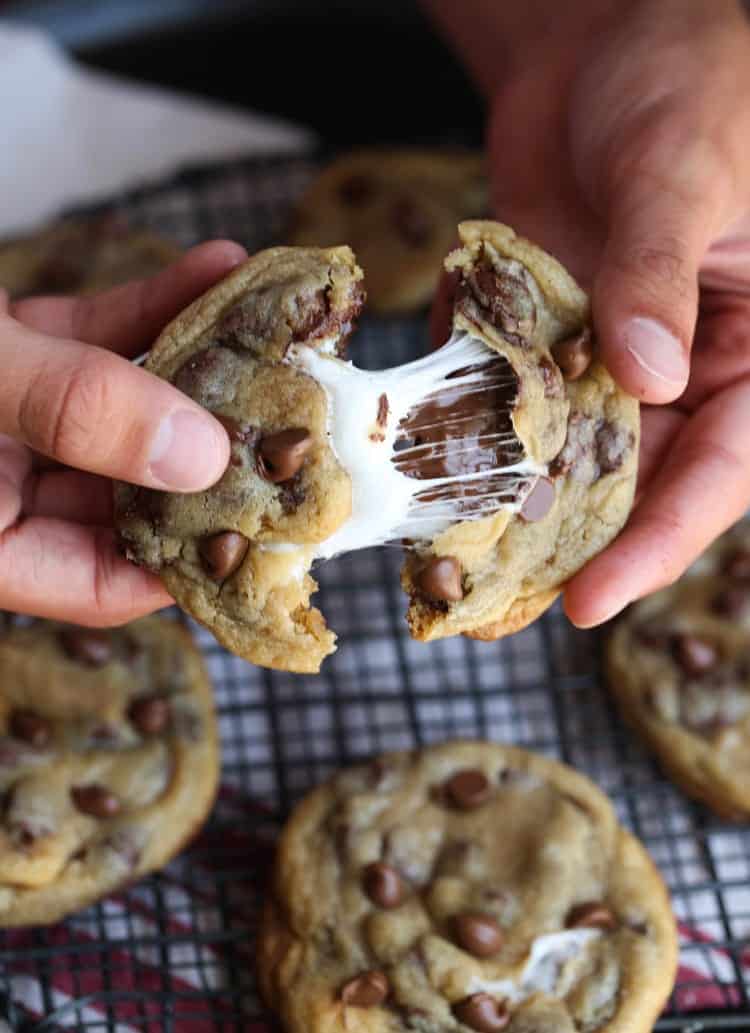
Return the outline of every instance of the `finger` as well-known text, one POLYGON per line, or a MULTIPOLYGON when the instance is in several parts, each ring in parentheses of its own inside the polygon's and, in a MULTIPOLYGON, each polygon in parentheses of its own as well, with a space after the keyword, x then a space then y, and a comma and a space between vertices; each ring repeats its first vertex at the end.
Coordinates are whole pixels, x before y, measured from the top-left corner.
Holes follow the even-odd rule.
POLYGON ((109 626, 126 622, 173 603, 158 578, 125 560, 117 551, 113 532, 108 529, 85 527, 54 519, 33 517, 13 526, 0 537, 0 608, 16 612, 92 626, 109 626))
POLYGON ((713 237, 717 236, 731 213, 734 172, 715 146, 699 134, 695 139, 681 129, 673 113, 670 122, 658 123, 645 141, 639 135, 611 175, 607 195, 608 236, 593 293, 593 313, 605 363, 624 389, 645 401, 662 404, 681 396, 688 381, 690 352, 698 309, 698 276, 701 263, 713 237))
POLYGON ((656 475, 619 538, 572 579, 565 591, 565 610, 574 624, 587 628, 609 619, 634 600, 672 583, 717 536, 744 514, 750 501, 750 465, 746 460, 746 422, 750 399, 750 381, 744 380, 716 396, 686 421, 671 448, 660 472, 656 475))
POLYGON ((133 282, 92 296, 79 298, 45 297, 27 299, 13 304, 11 311, 15 318, 25 325, 51 336, 76 339, 133 357, 148 349, 165 324, 201 294, 248 257, 241 245, 228 241, 216 241, 199 245, 165 270, 150 278, 133 282))
POLYGON ((5 374, 0 405, 0 431, 22 440, 34 450, 75 468, 163 490, 198 491, 215 482, 225 470, 229 456, 229 444, 225 430, 211 415, 169 384, 109 352, 72 341, 47 337, 0 313, 0 361, 5 374))
POLYGON ((73 470, 33 472, 25 479, 22 491, 22 512, 24 516, 52 517, 84 525, 103 526, 111 525, 113 518, 113 498, 111 482, 97 476, 73 470))
POLYGON ((641 406, 641 436, 636 497, 639 499, 663 465, 673 442, 688 419, 686 414, 672 407, 660 406, 641 406))
POLYGON ((693 410, 710 397, 744 377, 750 375, 750 299, 734 295, 716 296, 707 297, 701 301, 701 312, 694 343, 690 378, 687 389, 679 403, 688 410, 693 410))

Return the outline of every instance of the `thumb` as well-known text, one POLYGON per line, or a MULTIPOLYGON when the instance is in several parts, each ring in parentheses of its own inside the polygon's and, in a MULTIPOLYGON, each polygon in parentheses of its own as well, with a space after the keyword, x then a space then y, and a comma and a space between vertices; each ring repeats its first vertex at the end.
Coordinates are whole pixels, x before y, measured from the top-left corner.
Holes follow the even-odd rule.
POLYGON ((593 316, 605 364, 623 388, 647 403, 666 403, 679 397, 686 387, 699 298, 698 270, 726 210, 726 170, 720 170, 715 156, 705 144, 695 140, 684 149, 676 165, 672 148, 655 146, 615 179, 607 201, 607 236, 602 262, 593 288, 593 316))

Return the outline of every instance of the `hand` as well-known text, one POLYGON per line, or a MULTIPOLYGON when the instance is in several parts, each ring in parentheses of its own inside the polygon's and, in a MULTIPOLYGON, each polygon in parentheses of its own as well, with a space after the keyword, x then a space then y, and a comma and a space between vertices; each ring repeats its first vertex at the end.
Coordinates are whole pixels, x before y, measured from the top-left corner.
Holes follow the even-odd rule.
POLYGON ((734 0, 610 0, 580 5, 589 22, 567 31, 566 20, 578 17, 567 6, 532 0, 528 48, 506 46, 505 60, 491 68, 486 59, 487 27, 474 47, 474 71, 492 95, 489 137, 495 215, 557 256, 592 293, 593 319, 604 361, 622 387, 642 400, 642 447, 637 505, 619 538, 572 579, 565 592, 566 611, 575 624, 588 627, 608 619, 633 600, 672 582, 714 538, 744 513, 750 500, 750 33, 744 14, 734 0))
POLYGON ((210 415, 170 385, 127 361, 143 352, 172 317, 245 258, 244 249, 227 241, 198 246, 168 269, 149 280, 132 283, 89 298, 40 297, 11 304, 0 290, 0 357, 4 377, 0 394, 0 609, 96 626, 118 624, 172 603, 158 578, 127 562, 117 551, 112 524, 112 486, 108 477, 170 491, 196 491, 208 487, 222 475, 230 455, 225 430, 210 415))

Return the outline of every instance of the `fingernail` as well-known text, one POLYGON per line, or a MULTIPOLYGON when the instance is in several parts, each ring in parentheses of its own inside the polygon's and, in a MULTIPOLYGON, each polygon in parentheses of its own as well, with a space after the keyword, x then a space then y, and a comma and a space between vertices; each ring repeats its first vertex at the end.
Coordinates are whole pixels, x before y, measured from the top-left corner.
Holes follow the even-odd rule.
POLYGON ((681 342, 667 328, 657 321, 646 317, 633 317, 625 325, 623 336, 626 348, 641 368, 651 375, 671 385, 684 385, 687 381, 689 370, 688 358, 681 342))
POLYGON ((219 479, 226 467, 229 456, 226 436, 216 422, 207 414, 192 410, 181 409, 172 413, 161 422, 151 444, 148 467, 148 472, 159 487, 169 490, 184 491, 197 491, 206 488, 219 479))

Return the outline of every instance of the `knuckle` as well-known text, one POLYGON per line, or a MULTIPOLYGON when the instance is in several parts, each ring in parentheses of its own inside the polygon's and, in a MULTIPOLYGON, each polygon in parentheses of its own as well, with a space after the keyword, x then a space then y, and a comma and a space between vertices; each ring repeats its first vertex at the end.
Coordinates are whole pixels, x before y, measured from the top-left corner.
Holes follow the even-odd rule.
POLYGON ((110 357, 91 352, 74 362, 61 375, 59 369, 53 373, 42 371, 31 381, 19 408, 18 421, 22 434, 30 445, 37 450, 64 461, 73 461, 99 451, 96 439, 112 407, 110 357))
POLYGON ((634 244, 624 249, 619 257, 618 264, 623 272, 636 281, 640 289, 652 296, 656 300, 668 301, 664 296, 664 290, 668 288, 670 300, 676 295, 682 299, 688 299, 697 292, 697 276, 686 256, 684 247, 678 238, 666 236, 660 239, 658 244, 634 244))

